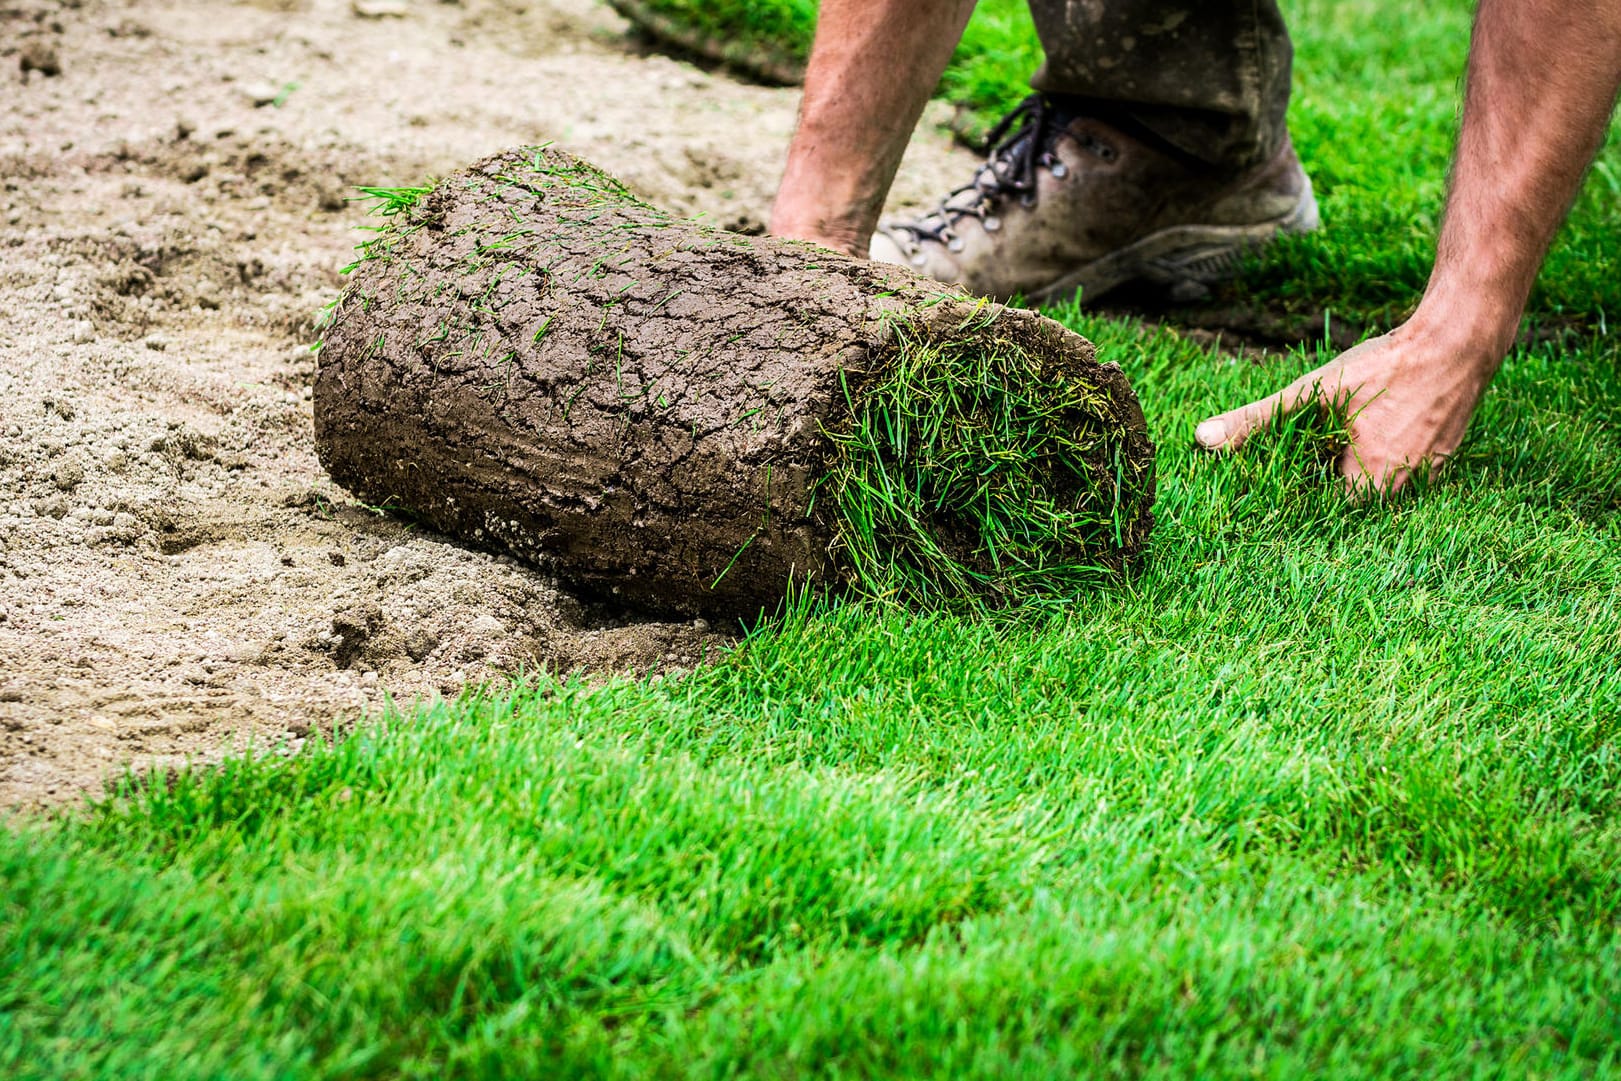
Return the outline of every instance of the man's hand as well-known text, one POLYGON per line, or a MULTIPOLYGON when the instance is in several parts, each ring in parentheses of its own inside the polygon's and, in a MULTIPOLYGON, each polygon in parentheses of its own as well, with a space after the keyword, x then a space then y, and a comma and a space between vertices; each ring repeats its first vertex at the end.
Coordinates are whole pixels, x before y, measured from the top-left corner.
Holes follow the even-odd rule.
POLYGON ((1493 346, 1450 340, 1412 328, 1410 323, 1389 334, 1362 343, 1269 397, 1201 422, 1194 433, 1198 444, 1209 450, 1233 451, 1280 413, 1289 414, 1306 405, 1325 404, 1338 408, 1349 418, 1351 440, 1338 465, 1348 491, 1361 495, 1395 492, 1416 470, 1440 466, 1458 447, 1480 397, 1498 366, 1493 346))
POLYGON ((1339 465, 1348 486, 1361 491, 1398 488, 1417 468, 1440 465, 1459 445, 1476 404, 1512 342, 1539 265, 1604 135, 1621 77, 1621 4, 1611 0, 1479 0, 1471 49, 1462 123, 1436 262, 1423 299, 1410 321, 1390 334, 1359 346, 1266 399, 1205 421, 1195 430, 1198 443, 1212 449, 1233 449, 1276 412, 1297 409, 1315 390, 1350 413, 1353 444, 1339 465))

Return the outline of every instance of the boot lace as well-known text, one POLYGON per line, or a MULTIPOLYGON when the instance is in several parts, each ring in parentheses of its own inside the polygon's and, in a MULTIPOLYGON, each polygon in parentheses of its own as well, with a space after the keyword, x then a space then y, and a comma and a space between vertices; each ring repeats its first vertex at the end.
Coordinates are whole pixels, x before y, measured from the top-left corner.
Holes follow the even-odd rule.
POLYGON ((1072 118, 1042 93, 1031 94, 997 123, 985 140, 990 149, 985 162, 976 171, 970 182, 950 192, 936 208, 916 221, 890 224, 890 229, 910 233, 915 242, 930 240, 946 244, 952 251, 961 250, 961 243, 953 229, 962 218, 977 218, 989 232, 999 227, 996 211, 1006 201, 1017 197, 1026 208, 1035 204, 1039 169, 1044 168, 1061 178, 1067 169, 1053 151, 1057 139, 1072 118))

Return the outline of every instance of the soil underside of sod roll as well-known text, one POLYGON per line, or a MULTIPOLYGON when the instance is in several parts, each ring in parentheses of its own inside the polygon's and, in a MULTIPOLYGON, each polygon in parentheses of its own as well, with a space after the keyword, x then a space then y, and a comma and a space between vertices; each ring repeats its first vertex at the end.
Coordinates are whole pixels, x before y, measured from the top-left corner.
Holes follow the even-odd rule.
POLYGON ((940 284, 803 243, 739 236, 666 214, 635 199, 610 177, 559 150, 522 148, 483 159, 420 195, 395 198, 334 312, 321 351, 314 406, 318 451, 334 478, 368 502, 413 514, 442 531, 514 553, 583 590, 663 612, 749 615, 776 608, 791 587, 842 588, 924 604, 1004 604, 1083 589, 1137 557, 1152 525, 1154 454, 1134 392, 1116 364, 1099 364, 1086 340, 1037 315, 942 291, 940 284))

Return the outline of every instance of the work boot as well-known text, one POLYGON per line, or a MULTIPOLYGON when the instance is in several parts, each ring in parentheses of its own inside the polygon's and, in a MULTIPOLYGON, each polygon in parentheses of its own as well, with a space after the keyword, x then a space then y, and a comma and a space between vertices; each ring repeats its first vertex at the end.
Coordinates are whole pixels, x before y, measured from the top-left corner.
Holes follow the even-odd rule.
POLYGON ((1083 113, 1055 97, 1036 93, 1025 100, 990 133, 991 154, 969 184, 955 190, 933 211, 918 219, 882 221, 869 249, 873 260, 910 266, 915 272, 999 299, 1020 295, 1033 304, 1066 299, 1078 290, 1089 301, 1128 281, 1142 280, 1167 286, 1173 299, 1195 299, 1237 270, 1243 255, 1281 234, 1315 229, 1320 221, 1311 185, 1287 138, 1269 162, 1235 174, 1196 160, 1121 117, 1112 124, 1083 113))

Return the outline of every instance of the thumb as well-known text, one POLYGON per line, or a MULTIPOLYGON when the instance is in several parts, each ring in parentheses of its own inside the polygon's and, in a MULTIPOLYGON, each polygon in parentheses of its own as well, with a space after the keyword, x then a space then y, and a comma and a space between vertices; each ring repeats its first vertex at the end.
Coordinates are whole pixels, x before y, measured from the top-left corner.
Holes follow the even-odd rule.
POLYGON ((1305 404, 1319 400, 1329 393, 1338 394, 1337 390, 1330 392, 1329 386, 1338 386, 1343 378, 1343 361, 1348 354, 1343 354, 1340 358, 1301 376, 1276 393, 1233 410, 1208 418, 1195 428, 1195 439, 1204 450, 1235 451, 1254 434, 1279 417, 1293 414, 1305 404))
POLYGON ((1228 451, 1238 449, 1249 437, 1272 421, 1276 416, 1293 412, 1299 405, 1302 398, 1295 383, 1288 388, 1233 410, 1208 418, 1197 425, 1194 434, 1196 442, 1204 449, 1228 451))

